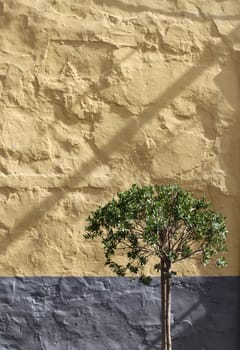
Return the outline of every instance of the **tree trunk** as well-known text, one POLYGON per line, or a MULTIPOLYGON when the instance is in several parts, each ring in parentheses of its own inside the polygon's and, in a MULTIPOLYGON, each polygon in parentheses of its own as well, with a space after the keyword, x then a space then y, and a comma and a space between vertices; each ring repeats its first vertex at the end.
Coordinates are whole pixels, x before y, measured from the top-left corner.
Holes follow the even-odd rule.
POLYGON ((171 270, 171 263, 167 264, 162 258, 161 260, 161 317, 162 339, 162 350, 172 350, 171 333, 171 270))
POLYGON ((165 325, 166 317, 166 310, 165 306, 166 298, 165 279, 164 275, 165 275, 164 269, 165 271, 164 264, 165 266, 163 259, 161 259, 161 320, 162 338, 162 349, 160 350, 167 350, 166 345, 166 329, 165 325))
POLYGON ((167 275, 166 280, 166 300, 167 298, 166 305, 166 310, 167 308, 166 315, 166 320, 167 318, 166 324, 167 322, 166 326, 167 330, 166 329, 167 337, 167 350, 172 350, 171 330, 171 270, 169 266, 166 272, 167 275))

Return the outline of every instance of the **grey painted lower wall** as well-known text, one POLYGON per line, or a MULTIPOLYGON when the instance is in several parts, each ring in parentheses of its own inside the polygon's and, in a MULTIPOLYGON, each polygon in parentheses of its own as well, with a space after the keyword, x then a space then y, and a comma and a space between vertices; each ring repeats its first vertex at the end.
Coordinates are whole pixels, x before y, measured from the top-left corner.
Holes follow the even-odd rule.
MULTIPOLYGON (((132 282, 127 278, 122 278, 42 277, 17 278, 0 278, 0 350, 145 350, 160 349, 160 303, 159 280, 155 278, 150 286, 143 286, 136 281, 132 282)), ((198 278, 174 278, 172 292, 173 305, 172 314, 173 350, 240 350, 238 335, 240 328, 239 310, 240 290, 239 286, 240 277, 200 277, 198 278)))

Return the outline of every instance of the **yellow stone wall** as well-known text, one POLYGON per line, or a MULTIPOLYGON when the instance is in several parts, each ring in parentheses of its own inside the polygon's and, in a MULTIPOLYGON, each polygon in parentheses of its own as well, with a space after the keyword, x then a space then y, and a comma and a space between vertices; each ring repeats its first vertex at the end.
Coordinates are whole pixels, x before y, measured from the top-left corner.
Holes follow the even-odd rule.
POLYGON ((104 267, 102 252, 97 243, 86 242, 83 238, 85 221, 91 210, 110 199, 118 191, 125 190, 133 183, 177 183, 199 195, 204 195, 214 203, 214 207, 226 216, 229 229, 229 241, 228 268, 220 271, 212 267, 205 269, 189 263, 177 267, 181 275, 239 275, 240 175, 240 2, 236 0, 148 0, 1 0, 0 5, 0 131, 0 275, 109 275, 110 271, 104 267))

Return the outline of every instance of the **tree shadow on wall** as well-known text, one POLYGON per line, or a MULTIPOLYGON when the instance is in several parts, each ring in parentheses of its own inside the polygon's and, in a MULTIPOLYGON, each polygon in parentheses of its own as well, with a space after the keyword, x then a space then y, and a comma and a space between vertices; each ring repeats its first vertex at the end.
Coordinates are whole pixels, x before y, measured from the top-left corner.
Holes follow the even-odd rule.
MULTIPOLYGON (((47 349, 70 349, 75 350, 84 349, 111 350, 115 349, 146 350, 161 350, 160 303, 159 278, 154 278, 150 286, 144 286, 138 282, 126 278, 116 277, 60 277, 19 277, 11 278, 7 277, 0 280, 0 349, 38 350, 47 349)), ((173 328, 173 350, 238 350, 238 331, 240 318, 239 301, 240 286, 238 277, 188 277, 180 278, 173 278, 172 298, 173 328)))
MULTIPOLYGON (((16 222, 15 226, 9 232, 10 241, 2 242, 1 246, 1 250, 3 253, 7 250, 9 246, 21 237, 26 229, 37 226, 41 221, 45 214, 49 212, 56 204, 59 201, 67 196, 68 192, 77 187, 81 186, 81 182, 89 176, 99 165, 99 159, 101 159, 103 164, 107 164, 113 152, 121 150, 125 142, 132 143, 135 133, 154 119, 161 108, 163 108, 181 93, 185 89, 207 70, 210 66, 215 64, 216 60, 206 64, 206 60, 208 56, 208 49, 206 48, 203 52, 195 67, 190 69, 179 78, 168 88, 154 100, 152 102, 141 114, 136 117, 130 119, 121 130, 118 131, 111 140, 99 149, 94 150, 95 154, 87 161, 83 162, 77 170, 60 184, 61 189, 54 189, 51 195, 42 201, 24 216, 18 220, 16 222)), ((239 25, 229 34, 228 38, 233 38, 239 29, 239 25)), ((219 44, 215 47, 220 48, 222 44, 219 44)))
MULTIPOLYGON (((173 315, 172 330, 173 350, 186 350, 190 349, 199 350, 238 350, 239 344, 239 338, 240 306, 239 301, 240 283, 237 277, 189 277, 182 279, 174 278, 173 282, 172 299, 172 311, 173 315)), ((161 337, 159 334, 151 343, 143 348, 145 350, 161 350, 161 337)))

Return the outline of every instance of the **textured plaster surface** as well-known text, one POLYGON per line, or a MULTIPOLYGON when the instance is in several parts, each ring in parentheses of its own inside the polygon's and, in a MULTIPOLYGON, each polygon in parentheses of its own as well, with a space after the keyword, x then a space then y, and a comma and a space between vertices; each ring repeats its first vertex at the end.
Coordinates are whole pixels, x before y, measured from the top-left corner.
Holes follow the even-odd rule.
POLYGON ((221 272, 214 269, 203 270, 189 263, 177 268, 182 275, 216 274, 239 275, 239 269, 240 141, 239 100, 240 56, 240 1, 201 0, 151 1, 135 0, 60 0, 1 0, 0 5, 0 261, 0 275, 110 275, 103 263, 103 256, 98 244, 85 242, 83 238, 85 219, 93 209, 111 198, 118 191, 125 190, 133 183, 178 183, 199 195, 206 195, 213 203, 215 208, 226 216, 229 229, 229 243, 228 268, 221 272))
MULTIPOLYGON (((149 287, 144 286, 125 278, 93 278, 62 277, 36 278, 0 278, 0 346, 1 350, 91 350, 160 350, 161 335, 160 314, 160 302, 159 279, 154 279, 149 287)), ((239 277, 227 277, 201 278, 178 278, 173 280, 172 299, 173 303, 172 312, 172 326, 173 350, 238 350, 239 320, 239 277)))

